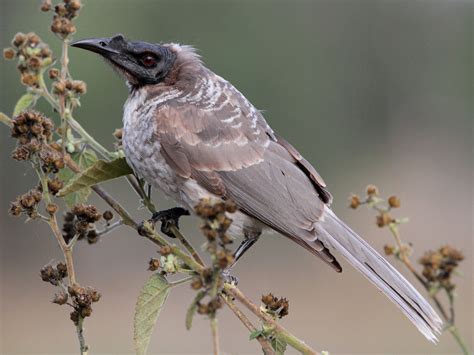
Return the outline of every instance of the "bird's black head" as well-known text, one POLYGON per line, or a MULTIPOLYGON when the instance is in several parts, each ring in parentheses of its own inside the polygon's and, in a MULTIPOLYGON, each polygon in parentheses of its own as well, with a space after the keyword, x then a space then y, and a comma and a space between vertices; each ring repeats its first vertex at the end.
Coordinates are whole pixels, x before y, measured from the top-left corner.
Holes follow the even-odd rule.
POLYGON ((72 46, 88 50, 99 54, 107 60, 131 85, 135 86, 150 85, 160 83, 164 79, 171 69, 176 59, 176 54, 167 46, 139 41, 129 41, 119 34, 109 38, 97 38, 80 40, 72 43, 72 46))

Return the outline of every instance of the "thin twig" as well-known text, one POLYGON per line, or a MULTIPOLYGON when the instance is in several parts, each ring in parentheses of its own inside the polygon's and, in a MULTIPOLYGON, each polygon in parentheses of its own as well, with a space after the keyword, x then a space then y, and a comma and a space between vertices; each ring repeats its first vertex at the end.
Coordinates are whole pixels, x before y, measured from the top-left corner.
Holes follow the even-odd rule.
POLYGON ((301 353, 305 355, 320 355, 320 354, 289 332, 282 326, 278 323, 249 300, 238 288, 233 285, 226 283, 224 287, 225 292, 229 294, 235 298, 239 301, 266 324, 271 326, 278 335, 283 341, 297 350, 301 353))
MULTIPOLYGON (((224 295, 223 294, 222 298, 225 303, 250 332, 252 333, 258 330, 255 327, 247 317, 235 304, 228 296, 224 295)), ((274 355, 275 353, 271 345, 267 339, 262 335, 257 335, 256 340, 260 343, 264 355, 274 355)))
POLYGON ((97 236, 102 236, 107 234, 114 230, 123 225, 123 221, 124 220, 120 219, 115 222, 109 225, 108 225, 103 229, 99 231, 97 231, 97 236))
POLYGON ((219 340, 218 323, 217 319, 214 314, 210 319, 211 330, 212 334, 213 342, 213 351, 214 355, 219 355, 220 351, 219 340))
POLYGON ((80 347, 80 351, 81 355, 87 355, 88 353, 88 346, 86 345, 83 333, 83 320, 84 320, 81 316, 80 318, 77 325, 76 326, 77 334, 79 341, 80 347))
POLYGON ((169 229, 176 237, 191 255, 195 260, 197 262, 201 265, 204 266, 204 262, 203 261, 195 249, 184 236, 176 226, 172 225, 169 229))

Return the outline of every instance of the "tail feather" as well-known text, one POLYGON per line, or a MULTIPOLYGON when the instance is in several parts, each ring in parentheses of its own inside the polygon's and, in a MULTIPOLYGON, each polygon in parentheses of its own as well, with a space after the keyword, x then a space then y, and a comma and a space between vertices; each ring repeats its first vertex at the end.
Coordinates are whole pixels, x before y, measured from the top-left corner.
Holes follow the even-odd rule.
POLYGON ((400 273, 366 242, 346 225, 327 207, 323 220, 319 222, 314 226, 319 239, 327 246, 336 250, 344 256, 348 261, 351 264, 372 282, 381 291, 402 310, 404 314, 408 317, 425 337, 433 343, 437 343, 437 337, 441 332, 443 322, 426 300, 419 293, 400 273))

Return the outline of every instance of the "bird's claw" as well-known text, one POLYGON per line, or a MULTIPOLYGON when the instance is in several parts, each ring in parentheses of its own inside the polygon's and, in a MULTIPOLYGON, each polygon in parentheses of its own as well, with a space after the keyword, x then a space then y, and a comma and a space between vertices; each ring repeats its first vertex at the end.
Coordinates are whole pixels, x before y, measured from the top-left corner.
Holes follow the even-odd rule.
POLYGON ((239 280, 237 277, 230 274, 230 270, 228 269, 226 269, 222 271, 221 275, 224 282, 235 286, 238 284, 239 280))
POLYGON ((160 227, 161 232, 168 236, 168 237, 175 238, 175 236, 170 230, 170 226, 175 226, 179 229, 179 217, 186 215, 190 215, 189 211, 183 208, 179 207, 175 207, 170 209, 160 211, 153 213, 152 218, 148 221, 154 225, 158 222, 161 222, 161 229, 160 227))

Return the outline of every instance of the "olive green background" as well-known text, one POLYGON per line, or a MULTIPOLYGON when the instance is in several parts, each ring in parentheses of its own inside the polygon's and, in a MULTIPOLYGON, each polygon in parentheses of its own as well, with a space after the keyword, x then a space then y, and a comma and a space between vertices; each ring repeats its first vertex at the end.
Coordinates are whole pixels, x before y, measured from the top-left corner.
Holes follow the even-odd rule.
MULTIPOLYGON (((119 32, 133 39, 180 42, 196 46, 208 66, 238 87, 265 115, 272 127, 294 144, 321 173, 334 195, 333 209, 378 249, 391 240, 388 231, 376 228, 372 212, 348 210, 346 199, 350 192, 362 192, 368 183, 376 183, 384 194, 398 193, 403 205, 397 216, 410 216, 411 222, 400 229, 404 238, 414 244, 416 260, 424 251, 448 243, 462 250, 468 259, 462 264, 456 303, 457 323, 469 345, 473 347, 472 194, 472 3, 467 1, 375 1, 363 0, 329 1, 163 1, 88 0, 77 22, 78 32, 74 38, 109 36, 119 32)), ((449 334, 442 335, 439 346, 430 345, 392 304, 345 262, 343 274, 337 274, 295 244, 277 235, 263 238, 235 268, 242 289, 257 302, 262 293, 270 291, 290 298, 290 315, 281 323, 315 348, 333 353, 453 354, 459 351, 449 334)), ((8 159, 15 144, 4 127, 0 129, 0 253, 1 277, 0 350, 1 354, 76 353, 76 337, 66 309, 49 303, 54 289, 39 279, 40 266, 62 257, 46 225, 7 217, 8 203, 36 183, 31 167, 8 159)), ((150 274, 145 269, 149 257, 156 256, 154 247, 127 229, 120 229, 93 246, 82 243, 74 251, 79 282, 97 287, 104 296, 86 323, 86 335, 92 354, 132 353, 132 312, 139 288, 150 274)), ((124 84, 97 56, 71 48, 70 67, 73 77, 87 81, 88 91, 74 116, 95 136, 111 148, 113 129, 121 125, 122 107, 128 93, 124 84)), ((211 343, 208 321, 197 316, 191 332, 184 329, 184 314, 194 292, 185 286, 173 290, 153 335, 149 353, 210 353, 211 343)), ((1 0, 0 11, 0 45, 5 48, 16 31, 36 31, 59 55, 59 42, 48 30, 51 15, 38 12, 39 2, 27 0, 1 0)), ((258 343, 248 341, 248 333, 226 308, 219 315, 223 351, 234 354, 258 353, 258 343)), ((1 110, 10 113, 22 91, 14 63, 1 61, 1 110)), ((106 186, 138 219, 148 217, 124 181, 116 181, 106 186)), ((195 245, 203 243, 194 219, 186 219, 183 228, 195 245)), ((163 207, 173 205, 155 192, 156 202, 163 207)), ((53 117, 57 117, 44 102, 39 107, 53 117)), ((92 199, 103 210, 103 202, 92 199)))

